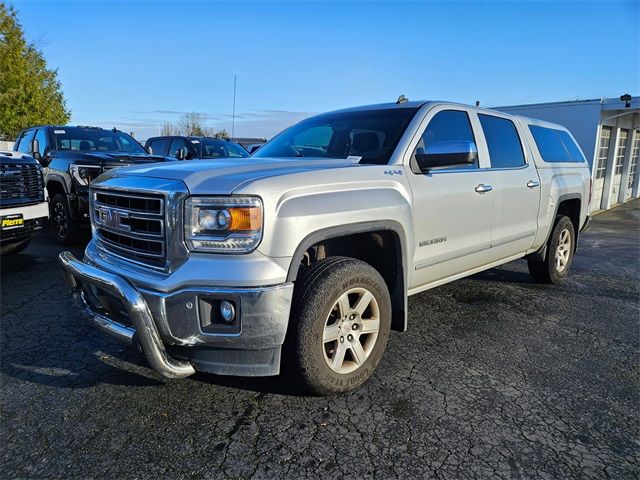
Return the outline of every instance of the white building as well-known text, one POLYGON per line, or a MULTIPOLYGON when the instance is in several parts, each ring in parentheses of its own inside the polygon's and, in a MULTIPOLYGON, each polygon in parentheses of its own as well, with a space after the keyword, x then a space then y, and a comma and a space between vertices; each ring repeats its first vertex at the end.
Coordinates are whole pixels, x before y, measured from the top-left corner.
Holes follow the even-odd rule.
POLYGON ((622 98, 611 98, 498 107, 496 109, 560 124, 568 128, 576 139, 588 160, 592 174, 592 192, 591 211, 605 210, 639 196, 640 169, 637 165, 640 142, 640 97, 623 96, 622 98))

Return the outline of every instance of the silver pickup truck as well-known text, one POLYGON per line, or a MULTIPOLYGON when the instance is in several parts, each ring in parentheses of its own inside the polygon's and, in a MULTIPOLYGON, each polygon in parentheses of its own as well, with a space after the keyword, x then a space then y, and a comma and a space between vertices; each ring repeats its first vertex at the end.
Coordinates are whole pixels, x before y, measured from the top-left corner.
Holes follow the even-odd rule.
POLYGON ((434 287, 524 257, 535 281, 557 284, 567 276, 580 233, 587 226, 591 176, 585 158, 570 133, 559 125, 447 102, 400 102, 341 110, 309 118, 282 132, 248 159, 157 164, 117 169, 104 174, 91 184, 91 216, 93 237, 81 262, 68 252, 59 254, 67 281, 88 318, 106 333, 139 347, 155 371, 169 378, 185 377, 197 370, 225 375, 266 376, 289 370, 306 390, 319 394, 335 394, 355 389, 365 382, 380 361, 391 330, 407 330, 408 297, 434 287))

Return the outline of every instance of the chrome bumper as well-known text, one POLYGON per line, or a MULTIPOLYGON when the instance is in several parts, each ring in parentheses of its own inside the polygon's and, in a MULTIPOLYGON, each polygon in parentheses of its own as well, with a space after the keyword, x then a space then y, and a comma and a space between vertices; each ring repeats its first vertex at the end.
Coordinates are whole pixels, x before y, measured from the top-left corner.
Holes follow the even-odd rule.
POLYGON ((66 282, 71 289, 74 297, 80 304, 85 314, 98 328, 124 342, 132 343, 134 336, 139 343, 150 366, 161 375, 168 378, 181 378, 194 374, 195 370, 189 362, 173 358, 168 355, 148 306, 142 295, 134 285, 124 278, 96 268, 79 261, 70 252, 66 251, 59 254, 59 259, 64 269, 66 282), (93 284, 120 299, 126 308, 135 330, 122 325, 89 309, 81 288, 82 283, 93 284))

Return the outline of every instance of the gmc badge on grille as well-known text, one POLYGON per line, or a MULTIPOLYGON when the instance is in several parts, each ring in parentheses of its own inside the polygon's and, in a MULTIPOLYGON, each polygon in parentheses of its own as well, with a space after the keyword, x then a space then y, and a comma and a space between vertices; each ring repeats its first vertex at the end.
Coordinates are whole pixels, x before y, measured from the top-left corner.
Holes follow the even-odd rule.
POLYGON ((128 212, 104 207, 99 207, 97 212, 98 221, 101 225, 112 229, 119 230, 130 231, 129 215, 128 212))

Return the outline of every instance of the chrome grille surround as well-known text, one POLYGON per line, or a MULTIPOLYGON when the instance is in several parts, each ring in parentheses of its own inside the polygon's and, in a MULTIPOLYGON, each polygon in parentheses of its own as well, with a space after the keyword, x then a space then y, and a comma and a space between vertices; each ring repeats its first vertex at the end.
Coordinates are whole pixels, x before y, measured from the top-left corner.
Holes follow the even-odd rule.
POLYGON ((160 273, 169 273, 187 260, 188 253, 182 238, 182 200, 189 194, 183 182, 150 178, 130 177, 117 177, 117 170, 105 174, 91 184, 90 205, 93 240, 102 254, 111 261, 134 268, 151 269, 160 273))

